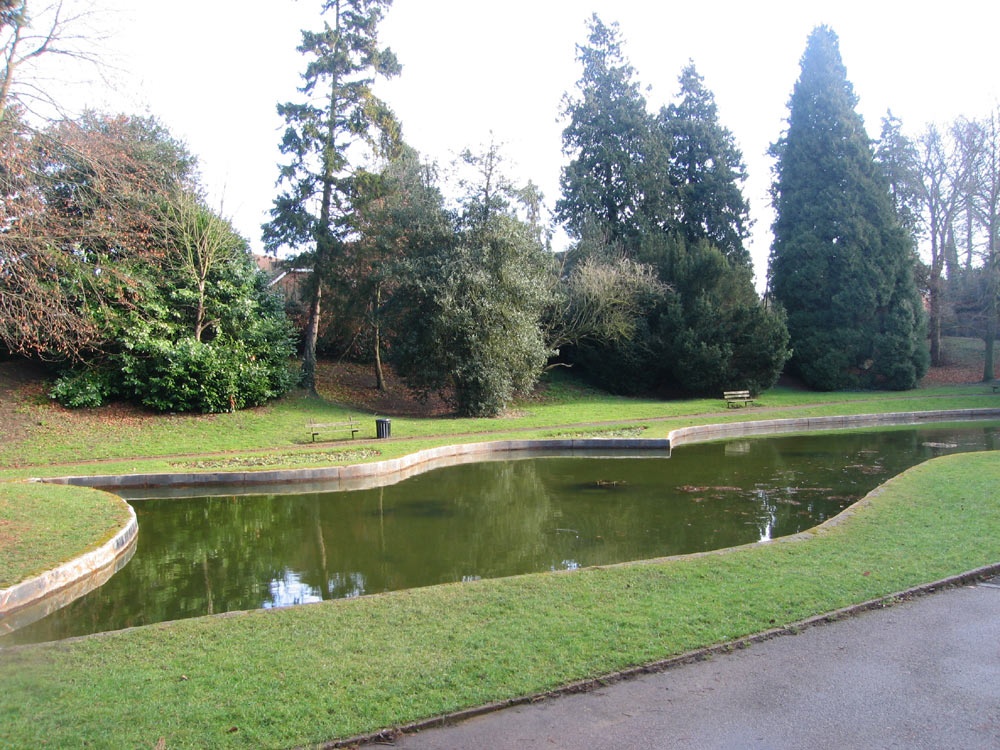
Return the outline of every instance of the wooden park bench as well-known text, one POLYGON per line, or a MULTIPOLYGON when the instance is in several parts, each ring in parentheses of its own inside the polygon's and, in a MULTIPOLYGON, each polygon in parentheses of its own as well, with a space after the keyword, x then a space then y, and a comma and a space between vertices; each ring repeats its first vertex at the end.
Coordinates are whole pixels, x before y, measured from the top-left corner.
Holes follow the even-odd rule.
POLYGON ((312 440, 315 443, 317 438, 321 432, 327 432, 350 431, 352 440, 360 429, 360 422, 351 417, 347 421, 330 423, 316 423, 312 422, 308 425, 312 440))
POLYGON ((744 407, 752 404, 754 400, 751 396, 749 390, 742 390, 738 391, 724 391, 724 398, 728 407, 740 406, 741 402, 744 407))

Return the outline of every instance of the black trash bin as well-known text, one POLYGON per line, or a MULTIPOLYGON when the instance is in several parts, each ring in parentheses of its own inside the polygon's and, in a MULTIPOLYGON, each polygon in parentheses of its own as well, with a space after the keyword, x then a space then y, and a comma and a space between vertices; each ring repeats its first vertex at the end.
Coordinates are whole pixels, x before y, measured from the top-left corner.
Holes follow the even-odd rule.
POLYGON ((376 419, 376 434, 378 439, 387 439, 391 437, 391 420, 382 418, 383 419, 376 419))

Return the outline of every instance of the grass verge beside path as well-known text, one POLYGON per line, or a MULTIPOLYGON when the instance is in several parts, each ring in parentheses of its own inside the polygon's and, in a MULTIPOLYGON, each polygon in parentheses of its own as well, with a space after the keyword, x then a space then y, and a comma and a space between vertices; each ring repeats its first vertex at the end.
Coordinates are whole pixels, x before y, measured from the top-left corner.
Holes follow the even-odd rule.
POLYGON ((126 503, 116 496, 85 488, 25 483, 0 483, 0 589, 7 588, 82 555, 102 545, 123 528, 131 518, 126 503))
POLYGON ((287 609, 184 621, 51 645, 0 651, 4 688, 0 693, 0 746, 217 747, 289 747, 324 742, 467 707, 536 692, 739 637, 1000 561, 1000 503, 994 493, 1000 479, 1000 462, 996 453, 950 455, 915 467, 884 485, 840 524, 818 530, 801 541, 781 541, 720 553, 665 561, 440 586, 287 609))

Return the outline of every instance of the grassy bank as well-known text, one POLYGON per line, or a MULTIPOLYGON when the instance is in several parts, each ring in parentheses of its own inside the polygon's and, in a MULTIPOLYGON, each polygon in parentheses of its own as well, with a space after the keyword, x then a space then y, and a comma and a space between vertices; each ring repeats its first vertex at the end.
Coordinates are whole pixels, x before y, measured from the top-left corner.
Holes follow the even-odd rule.
POLYGON ((118 498, 103 492, 83 488, 20 483, 0 483, 0 589, 4 589, 77 557, 103 544, 122 528, 131 518, 125 503, 118 498))
POLYGON ((640 427, 643 437, 663 437, 675 427, 712 422, 809 416, 1000 407, 1000 398, 983 385, 944 386, 897 393, 812 393, 784 387, 767 391, 752 408, 728 409, 722 399, 692 399, 672 401, 621 397, 577 388, 573 382, 554 377, 542 397, 516 404, 504 418, 479 419, 392 417, 392 441, 375 441, 375 415, 362 415, 359 410, 297 393, 269 406, 232 414, 203 415, 121 416, 99 410, 70 412, 48 403, 25 403, 22 413, 30 427, 21 439, 0 443, 0 480, 78 474, 139 473, 209 469, 295 468, 309 465, 342 464, 397 457, 425 447, 449 443, 499 439, 603 434, 640 427), (311 444, 308 422, 337 422, 350 416, 360 417, 364 428, 358 439, 324 444, 311 444))
POLYGON ((58 644, 0 651, 5 690, 0 693, 0 745, 13 747, 62 746, 161 747, 287 747, 332 740, 464 707, 534 692, 748 634, 1000 560, 1000 505, 995 496, 1000 470, 996 454, 966 454, 937 459, 898 476, 842 524, 810 534, 806 540, 775 543, 685 559, 442 586, 288 609, 191 620, 58 644))
MULTIPOLYGON (((789 541, 701 557, 434 587, 288 609, 195 619, 55 644, 0 650, 0 747, 68 746, 147 747, 288 747, 324 742, 482 703, 532 693, 773 627, 1000 560, 1000 505, 994 496, 1000 473, 1000 455, 966 454, 935 460, 892 480, 878 497, 841 526, 789 541)), ((67 412, 42 397, 21 400, 0 427, 0 502, 22 487, 59 492, 62 488, 15 483, 21 476, 288 468, 391 458, 435 445, 509 438, 630 434, 661 438, 678 426, 752 419, 998 407, 1000 398, 984 385, 949 385, 899 393, 811 393, 784 387, 768 391, 752 409, 727 409, 721 398, 668 401, 621 398, 593 391, 557 374, 535 398, 516 404, 507 417, 491 420, 393 416, 393 440, 374 441, 374 414, 296 393, 271 406, 234 414, 153 416, 124 409, 67 412), (306 423, 339 421, 352 414, 370 428, 359 440, 311 445, 306 423)), ((19 573, 0 546, 0 558, 14 579, 49 555, 49 535, 62 535, 80 511, 51 505, 49 524, 19 573)), ((15 517, 0 504, 0 545, 15 517)), ((68 547, 83 544, 92 532, 73 530, 68 547)), ((21 495, 35 509, 48 504, 45 498, 21 495)))

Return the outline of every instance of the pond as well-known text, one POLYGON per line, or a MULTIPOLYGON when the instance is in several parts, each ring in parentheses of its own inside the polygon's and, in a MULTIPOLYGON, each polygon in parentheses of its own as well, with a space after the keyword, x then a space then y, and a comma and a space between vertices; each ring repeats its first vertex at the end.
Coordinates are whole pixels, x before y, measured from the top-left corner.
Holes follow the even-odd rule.
POLYGON ((729 547, 794 534, 823 522, 904 469, 943 453, 1000 448, 1000 422, 983 422, 872 431, 795 435, 681 446, 668 458, 539 458, 473 463, 432 470, 394 485, 347 492, 132 500, 141 530, 132 560, 104 585, 41 620, 0 638, 0 646, 42 641, 235 610, 276 607, 452 582, 616 563, 729 547))

